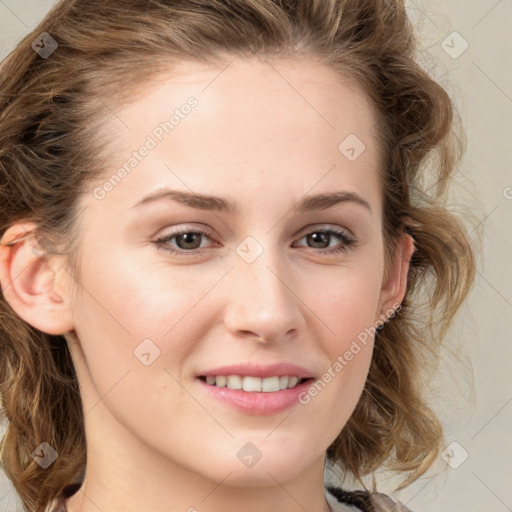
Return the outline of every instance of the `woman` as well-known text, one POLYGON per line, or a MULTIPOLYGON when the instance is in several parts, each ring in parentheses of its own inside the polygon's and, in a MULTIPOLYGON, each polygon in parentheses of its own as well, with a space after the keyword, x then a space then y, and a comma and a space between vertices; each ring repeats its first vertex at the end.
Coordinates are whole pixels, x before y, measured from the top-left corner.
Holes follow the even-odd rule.
POLYGON ((8 428, 1 447, 2 465, 27 509, 76 512, 132 510, 363 511, 399 510, 390 498, 369 490, 353 491, 324 485, 324 468, 334 463, 359 480, 386 466, 403 473, 405 487, 430 468, 443 445, 441 424, 421 396, 421 371, 427 354, 436 355, 445 332, 470 289, 474 276, 474 255, 466 228, 445 206, 442 199, 462 147, 452 126, 453 110, 448 94, 414 62, 414 36, 402 0, 138 0, 134 1, 64 0, 19 45, 1 66, 0 170, 1 174, 1 397, 8 428), (435 183, 427 192, 426 173, 435 183))

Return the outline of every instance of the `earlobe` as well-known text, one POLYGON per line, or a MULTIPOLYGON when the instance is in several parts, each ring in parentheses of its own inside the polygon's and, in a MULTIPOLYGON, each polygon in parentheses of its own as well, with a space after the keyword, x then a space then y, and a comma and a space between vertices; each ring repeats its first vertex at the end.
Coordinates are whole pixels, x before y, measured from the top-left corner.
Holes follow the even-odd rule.
POLYGON ((382 322, 392 315, 402 302, 407 290, 407 277, 410 265, 410 261, 415 250, 414 240, 412 236, 404 232, 395 249, 391 268, 389 274, 382 285, 380 300, 381 307, 379 321, 382 322))
POLYGON ((10 227, 4 234, 0 243, 0 283, 4 298, 15 312, 25 321, 42 332, 53 335, 63 334, 73 329, 72 313, 70 309, 66 294, 67 290, 65 284, 67 277, 60 257, 55 255, 46 255, 37 244, 37 238, 33 236, 36 225, 32 223, 19 223, 10 227))

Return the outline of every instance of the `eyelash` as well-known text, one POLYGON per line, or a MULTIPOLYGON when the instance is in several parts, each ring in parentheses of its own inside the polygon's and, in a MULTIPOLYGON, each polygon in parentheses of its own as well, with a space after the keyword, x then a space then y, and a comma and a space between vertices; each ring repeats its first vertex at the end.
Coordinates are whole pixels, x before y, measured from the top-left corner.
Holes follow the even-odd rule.
MULTIPOLYGON (((167 242, 178 236, 191 233, 195 234, 199 234, 211 239, 209 233, 199 228, 193 229, 184 229, 170 233, 160 238, 153 242, 157 247, 157 249, 173 254, 181 256, 192 256, 197 254, 202 249, 188 250, 178 250, 170 248, 167 242)), ((319 249, 315 251, 318 253, 332 255, 344 252, 356 244, 356 239, 351 236, 346 232, 332 228, 327 228, 323 229, 316 229, 304 234, 299 240, 312 233, 321 233, 338 237, 343 243, 342 245, 333 249, 319 249)))

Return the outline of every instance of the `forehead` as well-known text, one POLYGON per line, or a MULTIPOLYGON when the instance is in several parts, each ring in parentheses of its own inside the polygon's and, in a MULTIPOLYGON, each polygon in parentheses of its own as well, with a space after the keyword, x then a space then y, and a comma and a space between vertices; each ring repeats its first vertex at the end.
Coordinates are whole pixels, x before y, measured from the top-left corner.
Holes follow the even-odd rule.
MULTIPOLYGON (((130 201, 161 186, 226 195, 230 189, 239 194, 246 190, 254 191, 272 187, 290 191, 292 196, 301 195, 321 180, 324 188, 346 184, 347 188, 370 189, 369 194, 377 194, 376 180, 380 149, 377 145, 372 107, 365 94, 342 75, 316 61, 248 58, 233 58, 218 66, 187 62, 180 63, 164 71, 134 91, 131 100, 105 122, 105 130, 113 141, 111 151, 110 176, 123 166, 125 176, 110 195, 109 200, 130 201), (295 194, 291 189, 295 184, 297 189, 295 194)), ((101 180, 110 178, 108 172, 101 180)))

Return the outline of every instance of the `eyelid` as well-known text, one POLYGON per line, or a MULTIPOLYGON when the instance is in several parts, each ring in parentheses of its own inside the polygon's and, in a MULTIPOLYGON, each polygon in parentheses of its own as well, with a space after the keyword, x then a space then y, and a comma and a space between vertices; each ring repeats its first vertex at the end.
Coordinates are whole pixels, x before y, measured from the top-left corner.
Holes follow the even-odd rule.
MULTIPOLYGON (((211 229, 202 225, 198 226, 191 224, 181 224, 177 227, 173 228, 168 232, 158 236, 159 239, 166 237, 170 237, 189 232, 201 232, 211 239, 216 239, 211 229)), ((327 230, 331 229, 344 232, 351 238, 356 239, 356 237, 351 230, 344 226, 334 225, 327 223, 315 223, 303 227, 294 237, 296 242, 297 237, 301 238, 315 230, 327 230)))
MULTIPOLYGON (((322 232, 326 233, 330 236, 334 236, 341 240, 341 246, 332 248, 318 249, 300 245, 299 247, 304 247, 315 253, 323 255, 334 255, 338 253, 346 251, 357 246, 359 241, 357 237, 347 228, 335 225, 313 224, 303 228, 294 238, 293 245, 309 234, 317 232, 322 232)), ((210 228, 198 227, 193 227, 185 224, 176 227, 171 231, 158 237, 153 243, 158 249, 179 257, 191 257, 198 256, 206 250, 213 248, 216 245, 191 250, 179 249, 173 248, 167 244, 170 240, 177 236, 191 232, 196 234, 200 234, 212 241, 215 242, 215 238, 211 233, 210 228)))
POLYGON ((200 232, 205 234, 211 238, 215 238, 211 229, 203 225, 195 226, 197 225, 184 223, 185 224, 180 224, 171 228, 168 232, 162 234, 157 237, 160 238, 191 232, 200 232))
POLYGON ((344 226, 340 226, 335 224, 323 223, 316 223, 307 226, 300 230, 296 236, 301 237, 301 238, 307 234, 311 233, 312 231, 319 230, 319 231, 326 230, 330 230, 343 231, 346 235, 352 239, 356 239, 355 234, 351 230, 344 226))

